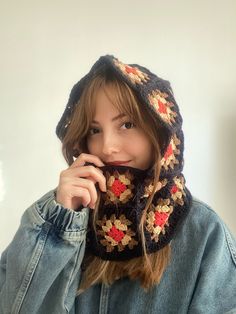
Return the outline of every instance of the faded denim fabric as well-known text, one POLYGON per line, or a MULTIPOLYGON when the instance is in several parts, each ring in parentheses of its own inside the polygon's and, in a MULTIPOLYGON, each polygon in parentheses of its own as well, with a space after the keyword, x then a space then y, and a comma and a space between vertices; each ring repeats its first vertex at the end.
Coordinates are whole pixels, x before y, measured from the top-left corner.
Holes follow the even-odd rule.
POLYGON ((104 314, 108 313, 117 314, 135 314, 139 313, 152 314, 156 313, 167 314, 221 314, 225 313, 230 314, 236 313, 236 242, 232 235, 223 222, 210 207, 193 197, 193 204, 188 215, 178 230, 171 243, 172 250, 171 261, 164 274, 160 283, 147 293, 142 289, 137 281, 131 281, 127 278, 116 281, 112 286, 98 285, 92 287, 76 298, 76 293, 80 278, 80 266, 83 259, 85 248, 85 240, 89 211, 86 207, 80 212, 69 210, 56 203, 54 199, 54 189, 45 195, 27 209, 23 215, 20 226, 13 240, 3 253, 1 257, 0 268, 0 314, 7 314, 58 314, 62 313, 79 314, 104 314))

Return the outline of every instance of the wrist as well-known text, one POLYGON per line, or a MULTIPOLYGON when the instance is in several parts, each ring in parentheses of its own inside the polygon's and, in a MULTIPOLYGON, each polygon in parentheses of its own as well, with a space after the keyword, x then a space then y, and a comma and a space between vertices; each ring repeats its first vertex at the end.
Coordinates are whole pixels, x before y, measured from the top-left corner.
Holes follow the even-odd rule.
POLYGON ((71 210, 77 212, 81 211, 84 207, 82 204, 75 209, 74 208, 70 208, 65 206, 61 203, 57 201, 57 191, 55 188, 54 193, 54 197, 53 201, 55 205, 62 206, 63 208, 71 210))

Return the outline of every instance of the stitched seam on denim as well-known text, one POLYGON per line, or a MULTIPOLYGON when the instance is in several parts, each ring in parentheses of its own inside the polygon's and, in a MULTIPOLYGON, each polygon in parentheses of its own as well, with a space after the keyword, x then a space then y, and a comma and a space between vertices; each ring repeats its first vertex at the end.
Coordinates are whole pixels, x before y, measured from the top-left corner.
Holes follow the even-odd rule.
POLYGON ((224 313, 225 314, 236 314, 236 308, 232 309, 231 310, 224 313))
MULTIPOLYGON (((84 240, 87 230, 88 229, 83 229, 79 231, 67 231, 67 232, 60 230, 62 231, 59 231, 58 235, 64 240, 72 242, 80 242, 84 240)), ((58 230, 57 228, 56 230, 58 230)))
POLYGON ((32 210, 33 211, 29 211, 30 217, 30 218, 33 222, 34 224, 38 226, 42 226, 42 225, 45 221, 41 215, 40 214, 37 208, 36 204, 34 204, 32 210))
POLYGON ((227 241, 228 246, 231 253, 231 255, 235 265, 236 267, 236 250, 232 242, 232 240, 231 236, 228 231, 227 231, 225 227, 224 228, 224 229, 227 241))
POLYGON ((50 224, 46 224, 42 226, 46 228, 42 228, 41 235, 41 236, 37 244, 33 254, 26 270, 25 274, 15 301, 13 305, 12 314, 16 314, 19 313, 29 286, 42 253, 44 248, 48 233, 50 229, 50 224))
MULTIPOLYGON (((77 252, 74 264, 74 266, 69 277, 68 283, 65 290, 65 295, 67 296, 69 291, 69 287, 72 282, 72 277, 75 271, 76 267, 78 263, 79 257, 80 257, 81 247, 83 244, 82 242, 81 245, 77 252)), ((66 304, 65 303, 65 308, 67 311, 68 314, 69 312, 69 310, 66 304)))
POLYGON ((104 284, 102 284, 101 292, 100 297, 99 314, 106 314, 108 309, 108 302, 109 288, 104 284))
POLYGON ((196 206, 200 206, 203 207, 203 208, 208 210, 213 213, 218 217, 220 216, 215 212, 211 206, 204 202, 200 200, 195 197, 194 198, 192 202, 194 206, 195 203, 196 206))

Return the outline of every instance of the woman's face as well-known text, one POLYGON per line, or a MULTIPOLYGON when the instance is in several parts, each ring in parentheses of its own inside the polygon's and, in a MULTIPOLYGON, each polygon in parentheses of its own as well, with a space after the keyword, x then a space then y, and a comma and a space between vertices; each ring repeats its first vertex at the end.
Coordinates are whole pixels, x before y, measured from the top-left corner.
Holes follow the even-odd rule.
POLYGON ((95 114, 92 122, 91 123, 87 139, 87 145, 89 153, 99 157, 105 164, 117 162, 116 164, 124 165, 145 170, 151 165, 152 159, 152 145, 145 133, 139 128, 135 126, 125 114, 122 117, 119 112, 107 97, 102 89, 98 91, 95 107, 95 114), (127 163, 120 163, 125 162, 127 163))

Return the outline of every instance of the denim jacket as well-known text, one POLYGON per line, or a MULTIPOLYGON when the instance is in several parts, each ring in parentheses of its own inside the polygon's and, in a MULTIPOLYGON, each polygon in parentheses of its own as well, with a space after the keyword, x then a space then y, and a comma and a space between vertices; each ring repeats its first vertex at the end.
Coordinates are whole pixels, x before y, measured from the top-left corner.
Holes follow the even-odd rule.
POLYGON ((1 257, 0 270, 0 314, 7 314, 43 314, 80 313, 87 314, 104 313, 122 314, 153 313, 170 314, 174 313, 209 314, 236 313, 236 245, 235 240, 223 222, 211 208, 195 198, 189 213, 171 241, 171 260, 159 284, 147 293, 142 289, 138 281, 131 281, 127 278, 120 279, 111 285, 98 284, 91 287, 80 295, 76 296, 81 274, 80 266, 84 256, 86 232, 89 212, 87 207, 78 212, 67 209, 56 203, 54 197, 54 189, 43 196, 26 210, 22 217, 20 226, 13 240, 3 253, 1 257))

